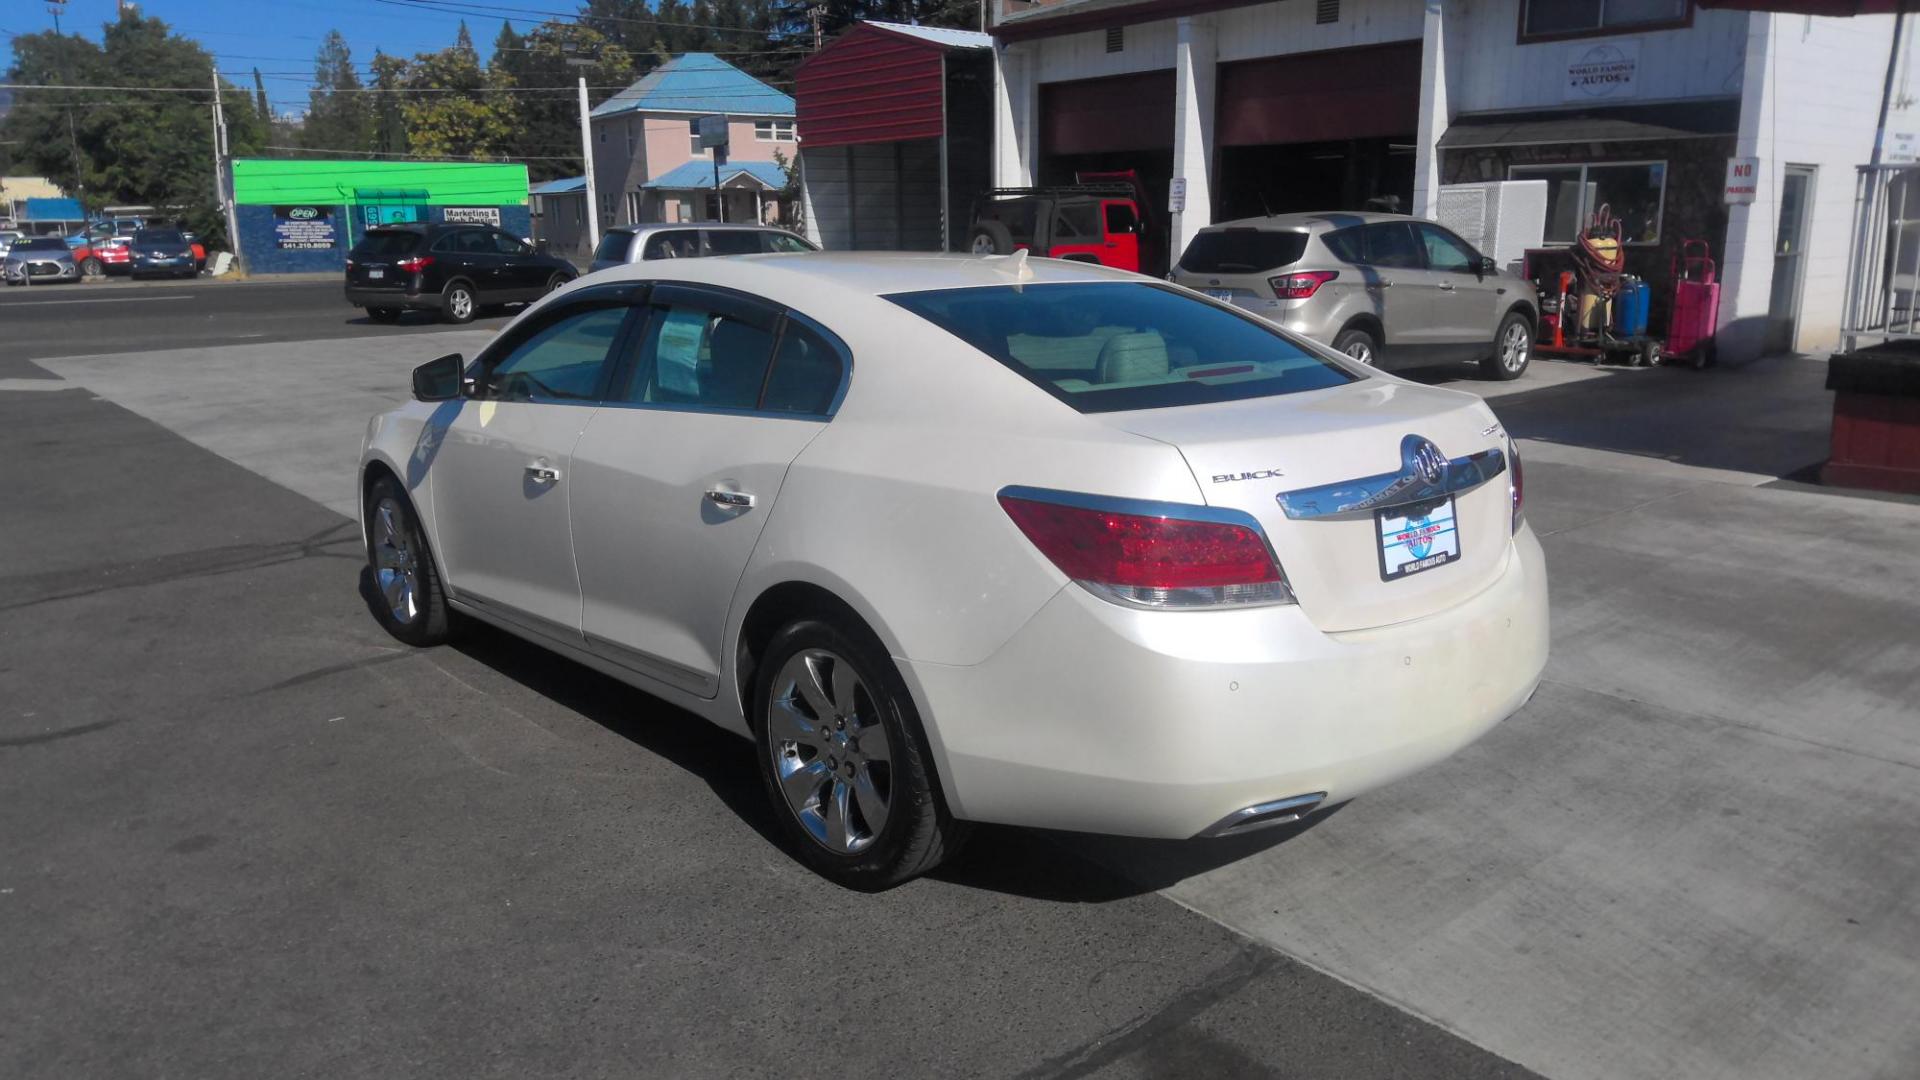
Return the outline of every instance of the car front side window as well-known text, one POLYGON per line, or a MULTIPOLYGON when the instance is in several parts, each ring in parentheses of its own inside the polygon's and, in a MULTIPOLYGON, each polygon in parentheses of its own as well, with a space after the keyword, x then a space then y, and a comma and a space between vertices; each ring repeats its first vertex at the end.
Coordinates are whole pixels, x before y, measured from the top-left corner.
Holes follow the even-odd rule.
POLYGON ((1429 268, 1436 271, 1451 272, 1473 272, 1478 262, 1478 256, 1464 242, 1438 226, 1423 223, 1419 227, 1429 268))
POLYGON ((544 325, 510 347, 502 359, 488 365, 476 394, 483 399, 539 403, 577 403, 598 401, 601 379, 630 308, 625 305, 593 307, 570 312, 544 325))
POLYGON ((503 233, 496 232, 490 234, 495 251, 499 254, 513 256, 522 256, 532 253, 532 248, 524 242, 519 239, 503 233))

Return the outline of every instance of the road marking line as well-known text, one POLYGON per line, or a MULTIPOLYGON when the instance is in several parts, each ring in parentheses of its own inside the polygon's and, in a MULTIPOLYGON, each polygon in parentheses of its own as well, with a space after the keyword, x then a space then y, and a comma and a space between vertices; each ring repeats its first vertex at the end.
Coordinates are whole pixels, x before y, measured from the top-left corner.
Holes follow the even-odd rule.
POLYGON ((0 378, 0 392, 25 391, 53 391, 76 388, 74 384, 62 379, 12 379, 0 378))
POLYGON ((193 294, 180 296, 133 297, 123 298, 96 298, 63 300, 0 302, 0 307, 25 306, 54 306, 70 304, 119 303, 130 302, 150 302, 173 301, 195 299, 193 294))

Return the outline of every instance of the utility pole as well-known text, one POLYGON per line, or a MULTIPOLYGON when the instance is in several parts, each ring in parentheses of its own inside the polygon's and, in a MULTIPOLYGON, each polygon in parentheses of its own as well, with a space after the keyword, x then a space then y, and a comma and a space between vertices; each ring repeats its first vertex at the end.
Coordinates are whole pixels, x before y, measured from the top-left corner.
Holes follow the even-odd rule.
POLYGON ((61 33, 60 18, 67 0, 49 0, 47 9, 53 18, 55 32, 58 37, 61 33))
POLYGON ((823 5, 815 4, 808 9, 808 14, 811 25, 813 40, 813 51, 817 53, 821 50, 823 43, 823 33, 822 18, 825 10, 823 5))
POLYGON ((212 72, 214 97, 213 112, 213 126, 215 193, 226 223, 228 243, 235 260, 244 272, 245 264, 239 240, 236 209, 227 187, 226 164, 228 149, 221 92, 221 81, 216 65, 212 72))
POLYGON ((590 251, 597 251, 600 237, 599 220, 599 208, 595 175, 587 82, 585 77, 581 76, 578 81, 578 100, 581 141, 585 172, 587 211, 590 251))

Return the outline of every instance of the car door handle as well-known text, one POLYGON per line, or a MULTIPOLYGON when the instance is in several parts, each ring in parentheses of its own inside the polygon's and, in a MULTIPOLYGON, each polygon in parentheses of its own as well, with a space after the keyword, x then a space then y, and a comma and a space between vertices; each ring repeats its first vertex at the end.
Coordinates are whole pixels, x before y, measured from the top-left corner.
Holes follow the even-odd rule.
POLYGON ((705 496, 710 502, 723 507, 744 509, 753 507, 755 503, 755 496, 745 492, 711 489, 705 492, 705 496))
POLYGON ((557 482, 561 475, 559 470, 543 465, 528 465, 525 469, 526 476, 533 482, 539 484, 549 484, 557 482))
POLYGON ((1447 281, 1441 281, 1438 287, 1443 291, 1452 291, 1455 289, 1455 285, 1451 282, 1447 281))

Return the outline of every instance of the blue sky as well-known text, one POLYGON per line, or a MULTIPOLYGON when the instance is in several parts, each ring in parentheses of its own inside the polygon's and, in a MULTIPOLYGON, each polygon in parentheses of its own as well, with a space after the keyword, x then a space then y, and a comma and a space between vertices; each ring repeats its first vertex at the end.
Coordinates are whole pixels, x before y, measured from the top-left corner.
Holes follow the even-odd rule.
MULTIPOLYGON (((315 53, 328 30, 340 29, 363 76, 376 49, 407 55, 442 48, 453 42, 462 17, 371 0, 146 0, 138 5, 143 13, 164 19, 181 35, 194 39, 215 56, 224 75, 237 85, 250 85, 252 68, 259 67, 275 111, 304 111, 315 53)), ((0 0, 0 37, 52 29, 53 19, 44 0, 0 0)), ((61 29, 99 40, 101 25, 116 19, 117 0, 69 0, 61 20, 61 29)), ((499 29, 498 17, 468 16, 470 31, 484 61, 499 29)), ((501 5, 571 11, 574 3, 506 3, 501 5)), ((512 20, 522 33, 538 23, 539 15, 512 20)))

